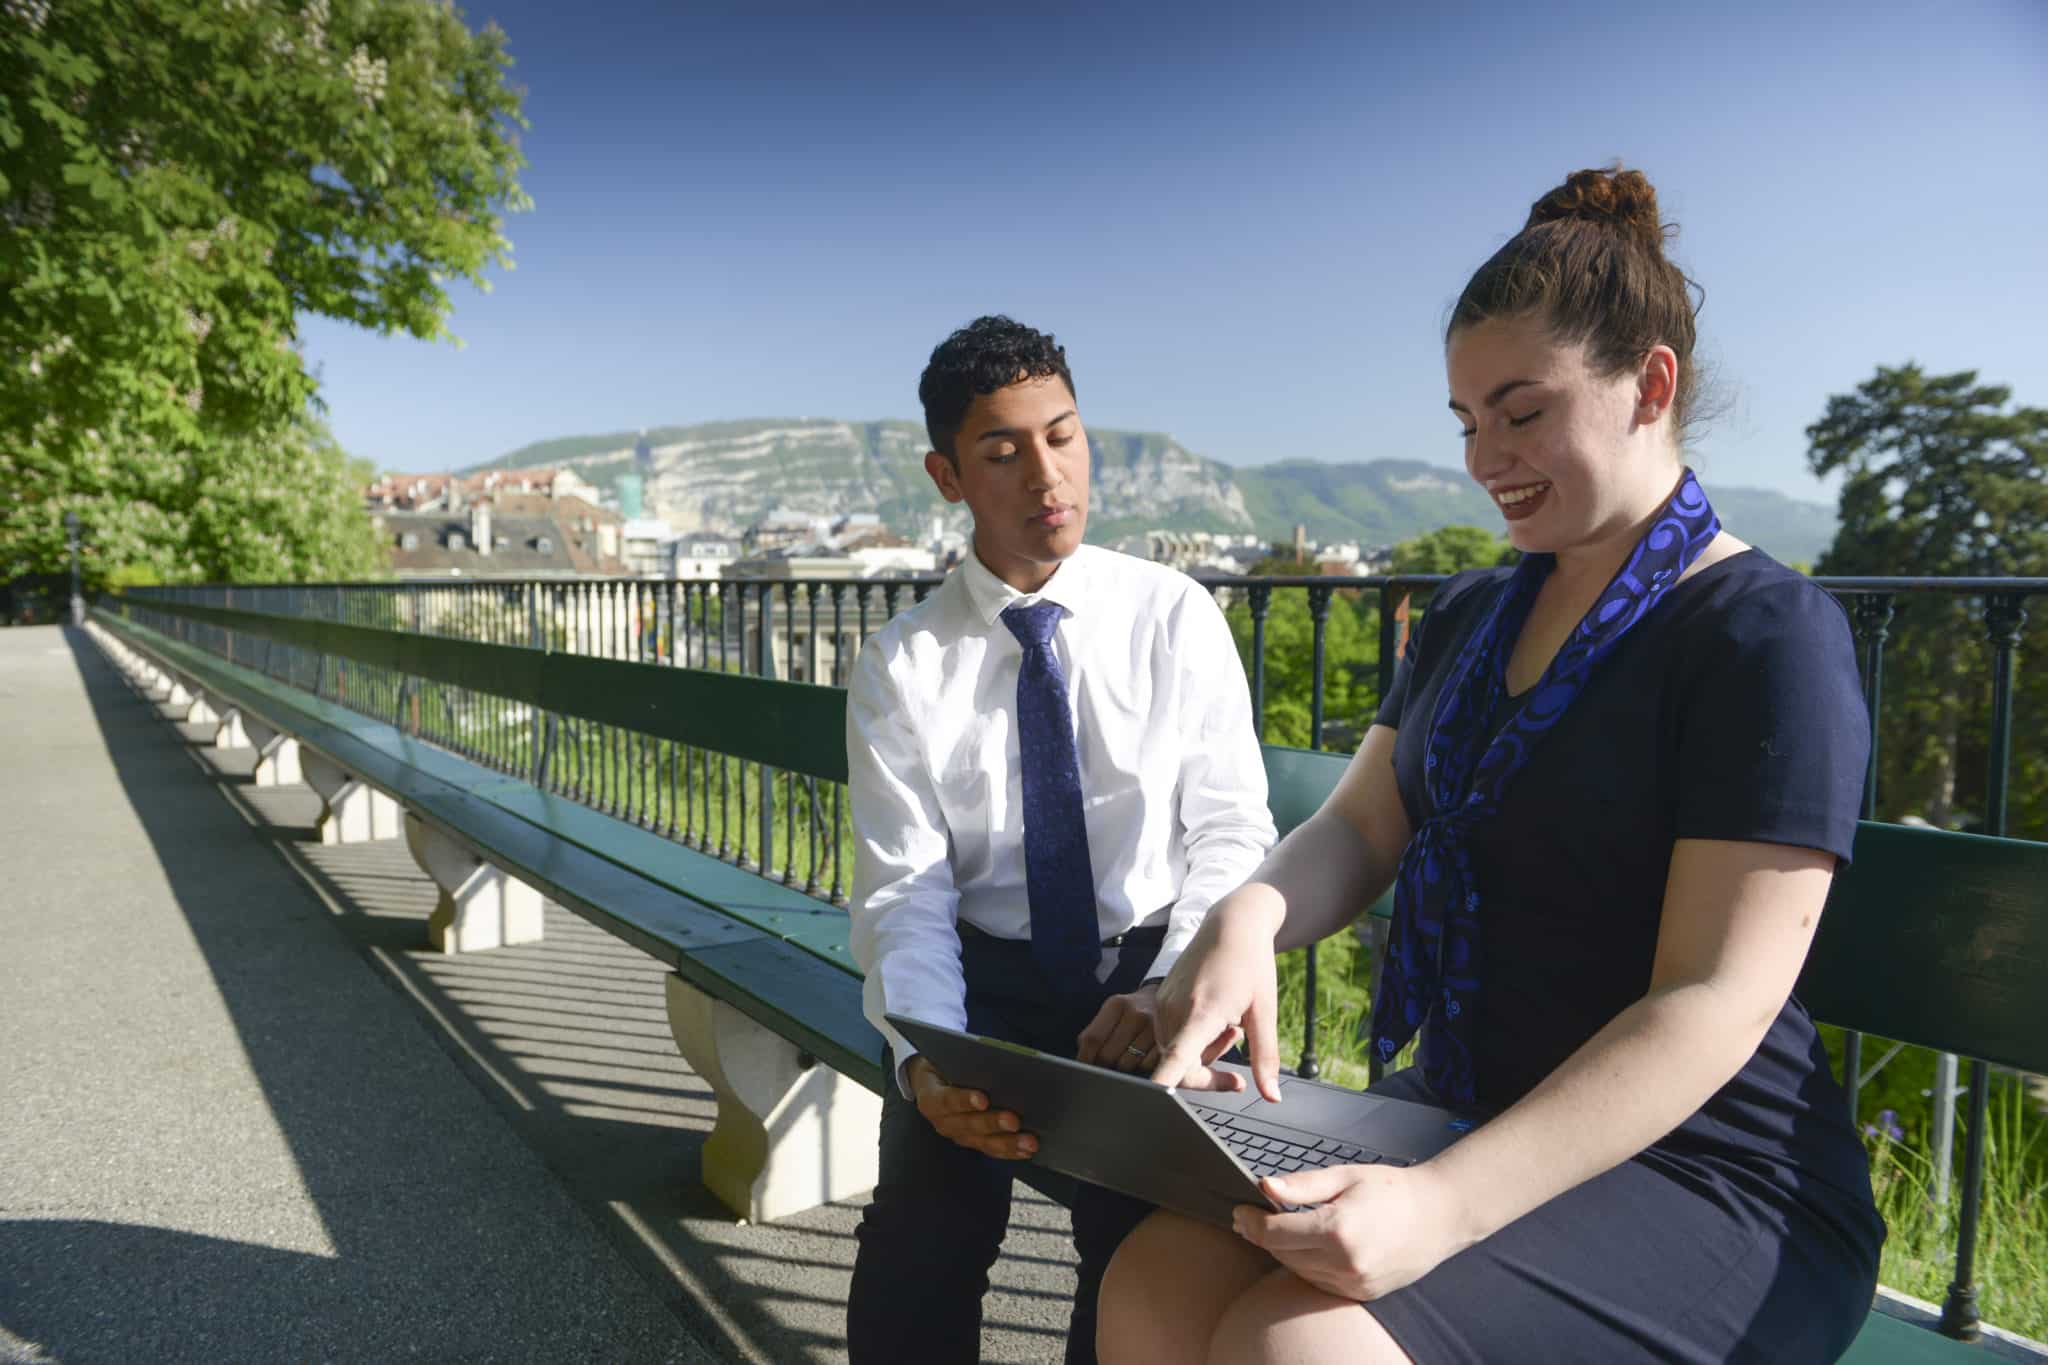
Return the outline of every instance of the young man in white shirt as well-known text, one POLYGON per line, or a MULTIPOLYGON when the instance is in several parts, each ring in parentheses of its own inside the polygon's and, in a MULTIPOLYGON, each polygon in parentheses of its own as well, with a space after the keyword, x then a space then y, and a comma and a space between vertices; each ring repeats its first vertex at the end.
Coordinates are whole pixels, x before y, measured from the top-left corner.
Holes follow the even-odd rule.
MULTIPOLYGON (((978 1359, 982 1298, 1007 1225, 1013 1165, 1035 1150, 1026 1122, 946 1080, 883 1020, 885 1010, 1133 1071, 1157 1061, 1151 1018, 1156 987, 1215 901, 1251 875, 1275 839, 1243 670, 1221 612, 1200 585, 1174 570, 1084 544, 1091 458, 1063 351, 1050 337, 1002 317, 981 317, 936 347, 919 386, 932 446, 924 465, 943 496, 974 514, 972 553, 928 600, 888 623, 864 645, 849 684, 847 738, 856 847, 851 946, 865 974, 865 1011, 888 1041, 897 1084, 885 1094, 879 1183, 859 1230, 847 1338, 853 1365, 946 1365, 978 1359)), ((1148 1208, 1110 1190, 1081 1186, 1072 1213, 1081 1272, 1065 1359, 1093 1365, 1096 1290, 1111 1254, 1148 1208)))

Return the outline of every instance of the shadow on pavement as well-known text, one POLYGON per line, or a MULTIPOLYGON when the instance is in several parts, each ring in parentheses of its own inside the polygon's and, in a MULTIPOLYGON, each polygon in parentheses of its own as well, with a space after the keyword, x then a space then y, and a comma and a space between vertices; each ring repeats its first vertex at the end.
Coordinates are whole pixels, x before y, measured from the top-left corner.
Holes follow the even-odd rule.
MULTIPOLYGON (((428 1301, 447 1291, 418 1272, 420 1247, 461 1238, 466 1201, 518 1198, 447 1155, 472 1139, 476 1106, 432 1103, 455 1076, 406 1026, 362 1032, 366 1001, 333 999, 328 972, 305 972, 308 953, 368 957, 384 985, 404 996, 507 1124, 697 1340, 724 1359, 839 1362, 858 1206, 832 1205, 768 1225, 738 1226, 697 1182, 698 1151, 716 1113, 711 1096, 677 1054, 667 1027, 660 964, 556 906, 548 906, 544 943, 449 957, 422 947, 435 892, 399 840, 332 848, 311 840, 319 799, 304 787, 258 788, 248 782, 249 752, 206 748, 145 705, 84 635, 71 635, 80 673, 126 794, 147 829, 337 1253, 331 1259, 108 1223, 8 1224, 30 1266, 91 1263, 113 1302, 131 1281, 178 1346, 168 1356, 269 1358, 270 1352, 202 1345, 219 1316, 274 1316, 283 1357, 386 1358, 366 1341, 393 1295, 428 1301), (301 879, 252 876, 251 834, 276 850, 301 879), (323 1350, 304 1331, 317 1322, 351 1346, 323 1350), (250 880, 271 886, 262 904, 249 904, 250 880)), ((1073 1278, 1065 1212, 1020 1188, 1010 1239, 989 1301, 984 1360, 1059 1360, 1073 1278)), ((535 1298, 603 1318, 620 1310, 615 1287, 563 1286, 543 1247, 484 1246, 465 1251, 500 1302, 466 1320, 533 1318, 535 1298)), ((406 1353, 432 1358, 662 1358, 607 1354, 599 1323, 567 1323, 580 1348, 559 1356, 501 1341, 408 1341, 406 1353)), ((65 1359, 79 1323, 58 1331, 0 1309, 0 1319, 65 1359)))
MULTIPOLYGON (((364 970, 357 942, 302 884, 265 856, 192 759, 192 747, 132 690, 82 632, 64 633, 128 812, 109 812, 106 857, 155 864, 184 923, 165 925, 156 883, 126 893, 133 929, 89 905, 65 965, 70 994, 51 1012, 77 1034, 51 1038, 52 1053, 83 1049, 71 1077, 49 1072, 30 1119, 51 1139, 50 1167, 14 1172, 15 1205, 0 1228, 0 1344, 18 1359, 59 1361, 500 1359, 715 1360, 563 1192, 557 1180, 392 1001, 388 984, 364 970)), ((395 941, 393 926, 359 916, 367 947, 395 941)), ((60 868, 76 895, 106 881, 60 868)))

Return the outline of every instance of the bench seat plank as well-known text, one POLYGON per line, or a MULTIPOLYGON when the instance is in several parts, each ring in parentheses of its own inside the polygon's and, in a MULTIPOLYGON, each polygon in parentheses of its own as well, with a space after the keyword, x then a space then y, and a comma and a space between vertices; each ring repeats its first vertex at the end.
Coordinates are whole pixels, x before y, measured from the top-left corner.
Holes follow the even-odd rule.
POLYGON ((847 946, 849 920, 845 911, 797 890, 596 811, 569 799, 508 778, 478 784, 475 793, 522 817, 555 836, 629 868, 641 876, 711 905, 740 921, 807 950, 846 973, 859 977, 847 946))
POLYGON ((864 1018, 858 981, 799 947, 769 938, 758 938, 680 956, 673 965, 684 979, 731 1003, 734 1007, 879 1095, 882 1091, 882 1040, 864 1018))
POLYGON ((1962 1362, 1985 1360, 1986 1352, 1978 1346, 1949 1338, 1936 1331, 1910 1324, 1880 1312, 1872 1311, 1848 1352, 1841 1359, 1838 1365, 1958 1365, 1962 1362))

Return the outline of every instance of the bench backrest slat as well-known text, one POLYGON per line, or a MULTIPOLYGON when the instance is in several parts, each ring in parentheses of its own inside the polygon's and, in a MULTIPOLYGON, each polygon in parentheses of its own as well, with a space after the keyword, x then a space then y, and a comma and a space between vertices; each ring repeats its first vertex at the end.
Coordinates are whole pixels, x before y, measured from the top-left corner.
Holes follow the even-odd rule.
POLYGON ((124 603, 444 684, 461 687, 586 720, 709 749, 737 758, 830 781, 845 781, 844 690, 803 683, 386 630, 308 618, 154 600, 124 603))
POLYGON ((1864 821, 1858 828, 1852 864, 1837 875, 1798 989, 1798 995, 1816 1017, 1852 1029, 2034 1071, 2048 1070, 2048 844, 1864 821))
POLYGON ((1279 833, 1283 837, 1314 814, 1334 788, 1349 762, 1349 756, 1325 751, 1314 751, 1264 744, 1263 749, 1268 788, 1268 806, 1279 833))
POLYGON ((846 781, 847 771, 844 735, 845 693, 838 688, 647 663, 613 661, 562 653, 544 655, 545 709, 626 728, 829 781, 846 781))

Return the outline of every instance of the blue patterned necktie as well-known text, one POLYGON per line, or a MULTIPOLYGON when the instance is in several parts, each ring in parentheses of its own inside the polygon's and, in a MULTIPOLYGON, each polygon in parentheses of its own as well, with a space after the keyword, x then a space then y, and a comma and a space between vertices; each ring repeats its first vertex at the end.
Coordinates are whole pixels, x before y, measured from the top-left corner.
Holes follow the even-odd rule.
POLYGON ((1078 756, 1064 673, 1050 645, 1063 609, 1052 602, 1007 607, 1001 618, 1023 648, 1017 692, 1026 874, 1034 959, 1052 982, 1077 986, 1092 983, 1101 955, 1094 883, 1085 825, 1078 756))
POLYGON ((1375 1054, 1386 1064, 1420 1028, 1423 1077, 1442 1101, 1467 1104, 1475 1100, 1476 1080, 1467 1030, 1479 983, 1480 900, 1469 851, 1472 832, 1492 816, 1538 741, 1558 722, 1601 661, 1680 577, 1721 528, 1691 470, 1535 685, 1516 702, 1506 702, 1505 666, 1537 593, 1556 560, 1548 554, 1525 554, 1483 624, 1464 645, 1437 699, 1426 745, 1424 780, 1431 814, 1413 834, 1399 864, 1392 927, 1371 1024, 1375 1054), (1488 719, 1509 712, 1497 733, 1488 733, 1488 719))

